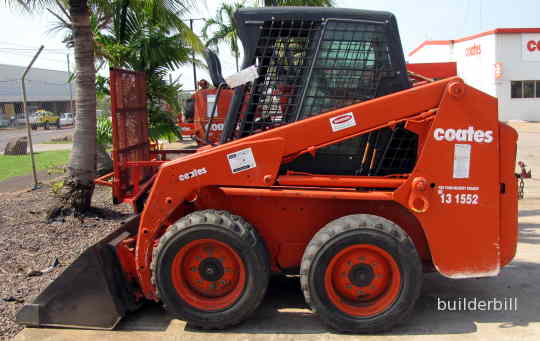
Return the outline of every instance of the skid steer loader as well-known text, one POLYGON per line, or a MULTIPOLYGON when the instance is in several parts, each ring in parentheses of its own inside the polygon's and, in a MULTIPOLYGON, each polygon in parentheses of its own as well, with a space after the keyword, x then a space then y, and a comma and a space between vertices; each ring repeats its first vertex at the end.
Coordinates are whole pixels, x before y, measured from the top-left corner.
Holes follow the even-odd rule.
POLYGON ((370 333, 388 329, 411 313, 421 289, 424 270, 431 268, 451 279, 494 276, 514 257, 517 241, 517 207, 515 165, 517 132, 498 120, 496 99, 463 83, 460 78, 452 77, 411 88, 395 19, 391 13, 351 9, 279 8, 240 9, 234 14, 245 53, 243 69, 255 64, 259 77, 235 89, 219 146, 206 146, 172 161, 166 161, 168 150, 152 156, 145 144, 145 102, 138 94, 145 80, 134 73, 111 72, 116 171, 111 180, 99 179, 99 183, 112 185, 115 202, 131 202, 137 214, 115 233, 88 250, 16 317, 20 323, 35 326, 72 326, 88 328, 112 328, 128 312, 140 306, 146 300, 160 301, 171 314, 199 328, 221 329, 243 322, 256 310, 265 295, 271 273, 298 274, 307 303, 326 325, 340 332, 370 333))
POLYGON ((214 144, 220 141, 221 136, 224 126, 224 122, 234 91, 228 88, 224 79, 221 73, 221 65, 217 56, 213 51, 206 49, 204 55, 206 62, 214 88, 198 90, 188 99, 184 102, 182 119, 179 124, 181 131, 183 137, 192 137, 199 146, 210 144, 214 144))

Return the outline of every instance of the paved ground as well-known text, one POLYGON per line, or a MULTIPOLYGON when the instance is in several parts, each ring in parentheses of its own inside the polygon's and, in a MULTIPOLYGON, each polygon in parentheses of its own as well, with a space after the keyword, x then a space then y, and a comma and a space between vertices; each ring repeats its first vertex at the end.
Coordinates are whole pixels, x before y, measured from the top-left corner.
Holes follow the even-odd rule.
MULTIPOLYGON (((34 144, 39 144, 50 140, 54 138, 61 137, 68 135, 73 135, 74 127, 64 127, 66 128, 57 129, 53 128, 49 130, 38 129, 36 130, 32 130, 32 140, 34 144)), ((19 129, 0 129, 0 151, 2 154, 8 141, 13 138, 18 137, 26 136, 26 128, 21 128, 19 129)))
POLYGON ((540 148, 540 124, 519 124, 520 135, 518 159, 526 161, 532 168, 535 178, 527 181, 526 198, 520 202, 520 240, 516 258, 510 265, 504 268, 498 277, 477 279, 451 280, 436 274, 426 274, 421 297, 411 318, 389 333, 383 335, 363 336, 340 335, 329 332, 306 307, 297 280, 293 278, 274 282, 262 306, 251 319, 237 328, 220 332, 204 332, 192 329, 182 321, 173 319, 158 306, 150 306, 126 318, 115 331, 97 331, 27 328, 17 336, 15 340, 127 340, 142 339, 149 340, 199 340, 203 341, 222 340, 354 340, 362 339, 389 340, 463 340, 540 340, 540 176, 540 157, 537 152, 540 148), (500 300, 517 298, 517 310, 484 312, 478 311, 438 311, 437 300, 463 300, 496 298, 500 300))

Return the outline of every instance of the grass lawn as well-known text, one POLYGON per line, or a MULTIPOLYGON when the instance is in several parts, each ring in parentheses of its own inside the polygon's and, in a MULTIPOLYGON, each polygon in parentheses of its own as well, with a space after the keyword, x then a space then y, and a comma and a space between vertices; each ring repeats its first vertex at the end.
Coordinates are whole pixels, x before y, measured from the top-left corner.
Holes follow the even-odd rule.
MULTIPOLYGON (((11 177, 32 174, 32 169, 31 158, 29 154, 27 155, 16 156, 8 155, 0 155, 0 182, 11 177)), ((66 164, 69 158, 70 150, 62 150, 60 151, 51 151, 34 153, 36 164, 36 171, 43 170, 56 166, 60 166, 66 164)))

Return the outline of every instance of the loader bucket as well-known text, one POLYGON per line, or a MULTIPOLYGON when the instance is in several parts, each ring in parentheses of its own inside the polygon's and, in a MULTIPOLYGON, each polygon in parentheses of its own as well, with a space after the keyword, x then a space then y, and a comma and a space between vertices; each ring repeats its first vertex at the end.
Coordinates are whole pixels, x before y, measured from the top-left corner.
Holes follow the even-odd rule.
POLYGON ((133 311, 138 307, 123 276, 119 261, 116 255, 115 246, 122 240, 136 232, 139 222, 139 214, 130 219, 118 229, 96 244, 84 251, 61 275, 39 294, 33 302, 24 306, 16 315, 17 323, 34 327, 48 326, 74 328, 99 329, 112 329, 128 311, 133 311))

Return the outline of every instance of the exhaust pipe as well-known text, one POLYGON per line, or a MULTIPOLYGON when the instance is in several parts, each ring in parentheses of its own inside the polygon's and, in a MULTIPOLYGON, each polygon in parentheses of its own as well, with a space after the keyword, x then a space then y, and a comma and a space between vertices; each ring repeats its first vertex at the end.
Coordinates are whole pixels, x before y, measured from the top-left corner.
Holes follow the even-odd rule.
POLYGON ((38 327, 46 326, 72 328, 97 329, 112 330, 126 313, 138 309, 142 303, 136 301, 129 284, 126 280, 116 253, 116 247, 121 241, 130 236, 135 235, 138 228, 140 217, 136 215, 128 220, 122 227, 112 233, 102 240, 86 250, 54 281, 38 295, 32 303, 24 305, 16 315, 16 322, 27 326, 38 327))

